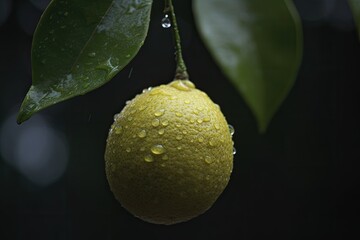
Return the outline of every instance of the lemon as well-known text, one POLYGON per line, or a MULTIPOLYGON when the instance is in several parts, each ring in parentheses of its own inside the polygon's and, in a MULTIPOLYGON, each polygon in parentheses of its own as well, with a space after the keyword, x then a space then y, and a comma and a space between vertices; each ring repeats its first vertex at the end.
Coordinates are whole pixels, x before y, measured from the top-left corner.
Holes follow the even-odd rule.
POLYGON ((218 105, 214 104, 205 93, 195 88, 194 84, 188 80, 177 80, 168 84, 145 90, 127 103, 124 109, 114 117, 114 122, 110 129, 105 153, 106 173, 110 187, 116 198, 122 206, 134 215, 148 222, 168 225, 186 221, 203 213, 213 205, 228 183, 233 168, 233 141, 227 122, 218 105))

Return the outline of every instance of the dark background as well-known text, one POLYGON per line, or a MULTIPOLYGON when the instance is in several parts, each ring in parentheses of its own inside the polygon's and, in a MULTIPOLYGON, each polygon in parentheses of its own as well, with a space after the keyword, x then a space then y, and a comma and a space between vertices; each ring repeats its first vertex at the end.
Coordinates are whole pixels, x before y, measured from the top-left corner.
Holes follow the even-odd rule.
POLYGON ((57 105, 41 112, 19 127, 15 122, 15 117, 23 98, 31 83, 30 56, 32 33, 48 0, 0 0, 0 239, 187 239, 265 239, 272 237, 279 239, 343 239, 359 237, 359 189, 359 122, 359 82, 360 44, 350 10, 345 0, 295 0, 296 5, 301 15, 304 29, 304 50, 303 61, 295 85, 271 123, 265 135, 258 134, 255 120, 239 95, 221 72, 204 46, 196 30, 191 9, 191 0, 175 1, 183 42, 184 54, 192 81, 220 105, 227 119, 236 129, 234 139, 237 150, 234 161, 234 169, 230 183, 213 207, 204 214, 188 222, 170 226, 148 224, 132 216, 118 204, 111 193, 105 177, 103 156, 107 134, 113 115, 121 110, 126 101, 145 88, 169 82, 173 76, 174 62, 171 30, 161 29, 162 1, 155 1, 150 29, 146 42, 136 58, 108 84, 93 92, 57 105))

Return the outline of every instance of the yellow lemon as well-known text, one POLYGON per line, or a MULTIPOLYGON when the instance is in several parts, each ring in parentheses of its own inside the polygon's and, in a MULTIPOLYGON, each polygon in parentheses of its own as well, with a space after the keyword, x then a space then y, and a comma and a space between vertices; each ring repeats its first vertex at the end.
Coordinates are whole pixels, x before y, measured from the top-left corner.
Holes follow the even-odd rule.
POLYGON ((195 88, 194 84, 187 80, 177 80, 167 84, 146 90, 127 103, 124 109, 114 117, 114 122, 110 129, 105 153, 106 173, 110 187, 116 198, 122 205, 126 209, 134 215, 148 222, 167 225, 186 221, 203 213, 213 205, 228 183, 233 168, 233 146, 232 135, 227 122, 220 110, 219 106, 213 103, 205 93, 195 88))

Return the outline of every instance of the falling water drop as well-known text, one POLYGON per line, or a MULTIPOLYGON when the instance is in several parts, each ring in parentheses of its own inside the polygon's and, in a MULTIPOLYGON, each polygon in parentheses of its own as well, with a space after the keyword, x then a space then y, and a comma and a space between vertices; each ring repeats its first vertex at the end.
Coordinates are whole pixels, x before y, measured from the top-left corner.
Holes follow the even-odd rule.
POLYGON ((163 28, 170 28, 171 26, 171 22, 167 14, 166 14, 164 18, 161 20, 161 24, 163 28))
POLYGON ((237 152, 235 147, 233 147, 233 155, 237 154, 235 153, 237 152))

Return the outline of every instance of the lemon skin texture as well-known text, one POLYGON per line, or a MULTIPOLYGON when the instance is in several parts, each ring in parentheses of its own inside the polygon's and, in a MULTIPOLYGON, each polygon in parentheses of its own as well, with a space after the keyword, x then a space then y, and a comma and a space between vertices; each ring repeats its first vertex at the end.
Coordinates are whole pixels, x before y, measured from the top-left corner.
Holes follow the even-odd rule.
POLYGON ((187 80, 178 80, 165 85, 146 90, 127 103, 123 110, 118 114, 114 116, 114 122, 110 129, 105 152, 105 160, 106 174, 111 190, 116 198, 125 209, 142 220, 152 223, 168 225, 186 221, 200 215, 210 208, 226 187, 232 171, 233 163, 233 143, 227 122, 218 105, 214 104, 205 93, 195 88, 194 84, 187 80))

